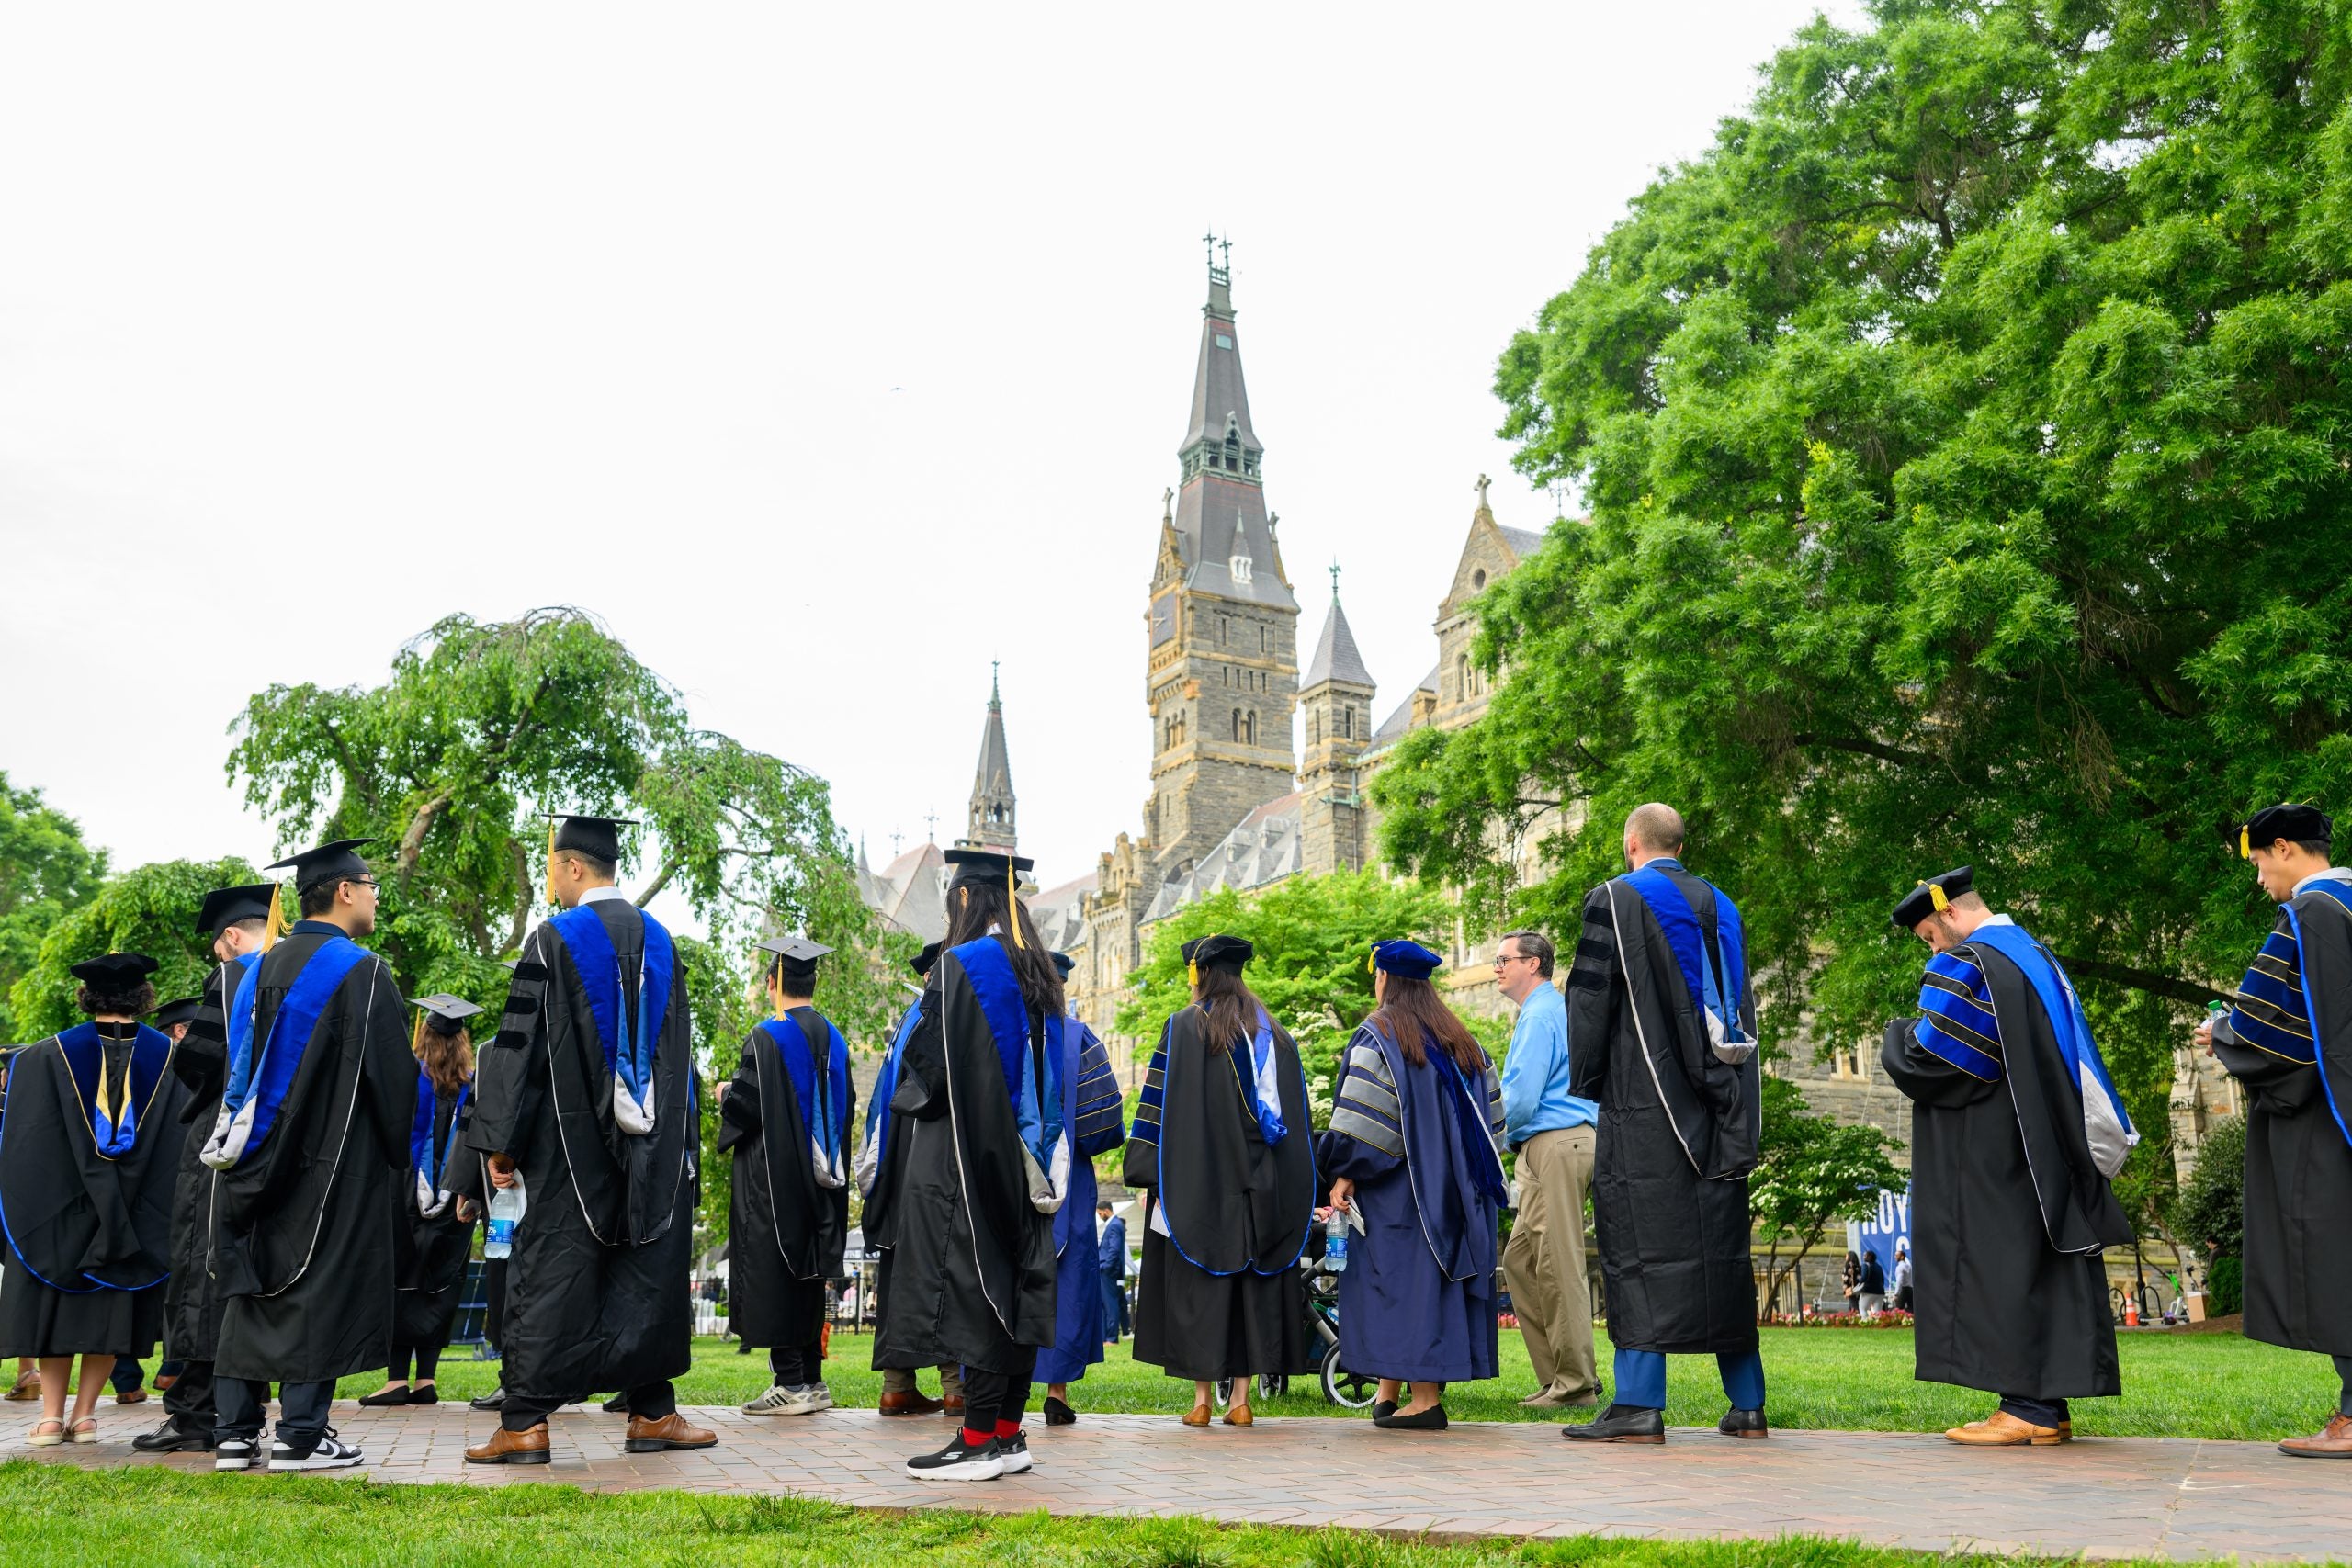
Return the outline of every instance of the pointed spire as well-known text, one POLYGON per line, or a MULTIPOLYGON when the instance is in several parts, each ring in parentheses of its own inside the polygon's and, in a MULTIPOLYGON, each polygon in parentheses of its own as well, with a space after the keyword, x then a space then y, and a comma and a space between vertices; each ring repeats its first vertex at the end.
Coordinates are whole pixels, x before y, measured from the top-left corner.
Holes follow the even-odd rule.
POLYGON ((1371 688, 1375 684, 1363 660, 1337 593, 1339 568, 1336 561, 1330 570, 1333 577, 1333 596, 1329 612, 1309 664, 1299 683, 1302 694, 1328 682, 1337 682, 1371 688))
POLYGON ((1015 799, 1010 775, 1009 754, 1004 728, 998 663, 992 661, 991 690, 968 811, 967 835, 957 842, 964 847, 982 846, 1010 850, 1015 846, 1015 799))
POLYGON ((1253 428, 1234 321, 1230 285, 1229 242, 1212 234, 1204 237, 1209 247, 1209 287, 1186 432, 1179 449, 1180 486, 1170 520, 1189 587, 1289 612, 1295 609, 1263 493, 1262 446, 1253 428))

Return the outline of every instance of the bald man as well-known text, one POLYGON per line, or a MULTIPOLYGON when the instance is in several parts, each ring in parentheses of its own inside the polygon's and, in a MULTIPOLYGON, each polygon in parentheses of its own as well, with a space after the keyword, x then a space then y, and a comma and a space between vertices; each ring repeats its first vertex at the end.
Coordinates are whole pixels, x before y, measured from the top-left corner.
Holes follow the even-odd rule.
POLYGON ((1567 984, 1573 1057, 1569 1093, 1600 1105, 1591 1190, 1614 1347, 1614 1401, 1595 1422, 1563 1428, 1571 1440, 1662 1444, 1667 1354, 1713 1352, 1731 1406, 1717 1429, 1727 1438, 1768 1438, 1749 1251, 1748 1176, 1757 1161, 1760 1124, 1760 1074, 1740 913, 1729 897, 1683 868, 1684 822, 1673 807, 1652 802, 1628 816, 1622 842, 1629 873, 1594 888, 1584 900, 1582 934, 1567 984))

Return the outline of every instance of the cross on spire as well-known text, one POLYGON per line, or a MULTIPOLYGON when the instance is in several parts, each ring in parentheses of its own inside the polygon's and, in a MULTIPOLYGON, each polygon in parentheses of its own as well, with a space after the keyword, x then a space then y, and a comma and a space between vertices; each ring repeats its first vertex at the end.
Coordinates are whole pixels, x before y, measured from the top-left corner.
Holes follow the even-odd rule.
POLYGON ((899 852, 901 841, 904 836, 900 831, 894 829, 888 835, 892 848, 892 859, 896 860, 899 852))
POLYGON ((928 841, 935 842, 935 824, 937 820, 936 811, 925 814, 924 819, 926 823, 928 841))
POLYGON ((1213 230, 1204 233, 1203 239, 1207 251, 1208 269, 1212 284, 1230 285, 1230 241, 1217 236, 1213 230))
POLYGON ((991 694, 990 702, 992 707, 1001 705, 999 676, 1001 661, 991 660, 991 694))
POLYGON ((1340 600, 1340 579, 1341 568, 1335 558, 1329 569, 1332 585, 1332 603, 1337 605, 1340 600))
POLYGON ((1479 510, 1488 510, 1487 491, 1491 482, 1487 476, 1481 473, 1475 486, 1479 497, 1479 510))

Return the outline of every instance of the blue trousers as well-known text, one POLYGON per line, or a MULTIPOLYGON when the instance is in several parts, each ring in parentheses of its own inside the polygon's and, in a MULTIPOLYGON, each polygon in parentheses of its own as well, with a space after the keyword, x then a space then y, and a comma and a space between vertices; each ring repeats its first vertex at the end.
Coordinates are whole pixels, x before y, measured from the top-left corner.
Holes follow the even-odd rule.
MULTIPOLYGON (((1663 1410, 1666 1406, 1667 1359, 1663 1352, 1619 1349, 1614 1353, 1615 1404, 1636 1408, 1663 1410)), ((1765 1380, 1759 1352, 1718 1353, 1716 1357, 1724 1391, 1734 1409, 1749 1410, 1761 1409, 1765 1402, 1765 1380)))

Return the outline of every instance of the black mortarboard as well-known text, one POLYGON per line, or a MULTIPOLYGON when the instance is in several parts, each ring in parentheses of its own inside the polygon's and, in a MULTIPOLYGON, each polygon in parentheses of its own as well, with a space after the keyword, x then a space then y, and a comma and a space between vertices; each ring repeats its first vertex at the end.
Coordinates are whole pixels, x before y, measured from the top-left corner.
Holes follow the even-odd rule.
POLYGON ((933 966, 944 945, 943 942, 934 941, 926 944, 910 962, 910 968, 919 978, 926 978, 933 966))
POLYGON ((163 1004, 153 1016, 152 1026, 159 1030, 167 1030, 175 1026, 191 1021, 203 1005, 203 998, 198 996, 176 998, 163 1004))
POLYGON ((368 837, 333 840, 276 863, 265 869, 295 868, 295 888, 298 894, 326 883, 362 879, 369 875, 368 867, 355 850, 378 841, 368 837))
POLYGON ((205 895, 197 919, 196 930, 198 935, 216 936, 226 927, 247 919, 268 919, 278 886, 276 882, 217 888, 205 895))
POLYGON ((815 979, 817 962, 836 950, 801 936, 787 935, 761 942, 756 946, 775 956, 774 970, 779 981, 808 983, 815 979))
POLYGON ((959 847, 944 852, 943 860, 955 869, 949 883, 950 887, 987 882, 1009 886, 1011 873, 1026 873, 1034 867, 1034 860, 999 851, 959 847))
POLYGON ((551 851, 571 850, 596 860, 616 863, 620 860, 618 829, 639 826, 638 820, 579 815, 557 816, 549 847, 551 851))
POLYGON ((1183 945, 1182 953, 1196 984, 1199 971, 1204 968, 1222 967, 1239 970, 1254 953, 1253 944, 1246 939, 1231 935, 1216 934, 1197 939, 1183 945))
POLYGON ((479 1006, 449 994, 436 994, 413 999, 413 1005, 425 1011, 425 1026, 437 1035, 455 1035, 466 1027, 464 1021, 485 1010, 479 1006))
POLYGON ((1066 953, 1058 952, 1049 953, 1050 958, 1061 977, 1066 981, 1075 969, 1075 960, 1066 953))
POLYGON ((113 953, 74 964, 69 971, 73 976, 88 984, 129 988, 141 983, 159 968, 158 961, 147 955, 134 953, 113 953))
POLYGON ((1920 922, 1947 907, 1951 900, 1973 891, 1973 867, 1962 866, 1936 876, 1919 885, 1897 903, 1891 915, 1894 924, 1906 931, 1914 930, 1920 922))
POLYGON ((2333 818, 2314 807, 2296 804, 2278 804, 2257 810, 2242 829, 2240 846, 2241 857, 2250 859, 2253 849, 2267 849, 2277 840, 2332 842, 2333 818))

